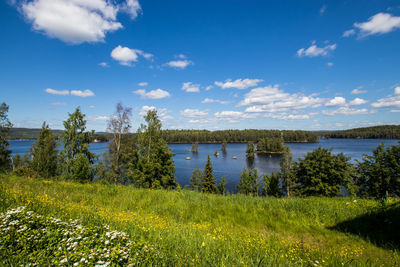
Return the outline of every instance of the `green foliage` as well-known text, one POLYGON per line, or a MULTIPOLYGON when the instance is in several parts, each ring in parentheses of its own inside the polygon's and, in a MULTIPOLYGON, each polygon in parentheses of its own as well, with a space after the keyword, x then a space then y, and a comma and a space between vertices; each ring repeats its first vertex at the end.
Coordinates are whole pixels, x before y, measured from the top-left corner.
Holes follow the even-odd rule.
POLYGON ((63 143, 64 149, 60 151, 58 169, 60 174, 66 179, 73 179, 73 177, 78 178, 79 182, 83 179, 87 181, 91 181, 93 177, 92 166, 96 157, 93 153, 89 152, 89 144, 93 132, 86 132, 86 120, 84 120, 85 115, 81 113, 79 106, 74 113, 70 114, 68 119, 64 123, 65 130, 61 136, 63 143), (86 177, 80 176, 84 174, 89 174, 86 177))
POLYGON ((155 181, 158 181, 162 188, 173 189, 176 185, 176 177, 174 176, 175 168, 173 160, 173 154, 167 144, 162 138, 160 134, 162 125, 157 115, 157 111, 153 110, 149 110, 145 118, 147 125, 142 124, 138 131, 137 149, 134 149, 132 152, 127 175, 128 179, 132 180, 136 186, 146 188, 152 188, 155 181))
POLYGON ((252 169, 246 170, 248 169, 244 168, 242 173, 241 174, 240 181, 237 187, 238 193, 241 194, 249 195, 254 196, 258 196, 259 192, 259 185, 257 169, 252 169))
POLYGON ((13 170, 19 167, 24 165, 21 157, 20 154, 16 154, 12 159, 12 166, 13 164, 12 168, 13 170))
POLYGON ((285 149, 285 147, 284 142, 282 138, 264 138, 260 140, 259 140, 257 144, 257 153, 265 153, 269 154, 271 153, 276 154, 280 154, 284 153, 285 149))
POLYGON ((386 193, 390 196, 400 196, 400 144, 385 148, 383 142, 373 150, 373 155, 364 155, 363 161, 358 163, 358 169, 359 175, 356 180, 356 184, 358 187, 358 194, 362 196, 372 197, 378 199, 382 199, 386 197, 386 193))
POLYGON ((191 151, 194 152, 198 152, 199 151, 198 146, 198 142, 196 142, 192 144, 192 146, 191 151))
POLYGON ((163 130, 161 134, 164 140, 168 143, 191 143, 195 142, 206 143, 220 143, 224 141, 230 143, 235 143, 252 141, 256 142, 261 139, 266 138, 283 138, 285 142, 318 142, 318 137, 314 132, 295 130, 297 131, 287 130, 263 130, 248 129, 244 130, 221 130, 217 131, 199 130, 163 130))
POLYGON ((246 157, 250 159, 254 158, 255 156, 255 150, 254 143, 251 141, 249 141, 247 145, 246 152, 246 157))
POLYGON ((12 173, 17 176, 22 177, 39 178, 40 176, 35 170, 27 166, 20 166, 16 168, 15 168, 12 173))
POLYGON ((8 117, 8 113, 9 107, 4 101, 0 106, 0 173, 3 173, 9 171, 11 164, 10 159, 11 155, 11 151, 9 149, 8 151, 9 144, 7 140, 9 131, 13 124, 9 121, 8 117))
POLYGON ((298 188, 295 192, 302 196, 328 196, 332 197, 337 195, 342 192, 341 186, 346 184, 351 177, 352 164, 348 162, 349 158, 344 156, 342 153, 336 155, 331 153, 332 149, 326 149, 320 147, 309 153, 308 152, 304 159, 299 159, 299 162, 296 162, 294 166, 294 172, 298 182, 298 188))
POLYGON ((221 145, 221 150, 222 152, 226 152, 227 150, 227 141, 225 140, 224 139, 221 145))
POLYGON ((280 161, 280 173, 279 175, 282 181, 282 185, 285 191, 287 197, 290 197, 297 186, 296 177, 293 170, 293 164, 292 155, 289 147, 285 145, 284 150, 284 152, 280 161))
POLYGON ((55 138, 53 134, 50 130, 48 125, 44 122, 38 138, 36 142, 32 145, 31 150, 31 154, 32 160, 29 166, 36 171, 41 177, 49 178, 55 176, 56 172, 57 164, 57 149, 58 145, 55 138))
POLYGON ((347 130, 335 131, 323 133, 322 135, 327 138, 351 138, 374 139, 400 139, 400 125, 381 125, 379 126, 367 127, 351 129, 347 130))
POLYGON ((217 191, 216 182, 214 177, 212 163, 211 165, 210 155, 208 155, 207 161, 204 168, 204 176, 202 188, 202 192, 207 193, 211 193, 215 194, 217 191))
POLYGON ((262 195, 265 196, 281 197, 282 195, 282 191, 280 185, 279 178, 279 176, 280 175, 273 172, 271 173, 273 174, 269 175, 264 174, 262 183, 263 183, 262 195))
POLYGON ((198 169, 193 170, 192 175, 190 179, 190 182, 192 190, 197 191, 195 192, 200 192, 202 188, 203 184, 204 175, 202 171, 201 170, 197 168, 198 169))
POLYGON ((223 176, 220 180, 217 186, 217 193, 223 195, 227 194, 226 193, 226 189, 225 187, 227 183, 225 176, 223 176))

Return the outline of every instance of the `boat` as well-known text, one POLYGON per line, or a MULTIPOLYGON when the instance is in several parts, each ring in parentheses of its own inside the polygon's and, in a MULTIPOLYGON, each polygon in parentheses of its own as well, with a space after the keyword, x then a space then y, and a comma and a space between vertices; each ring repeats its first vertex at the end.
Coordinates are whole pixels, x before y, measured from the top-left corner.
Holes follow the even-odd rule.
POLYGON ((215 156, 219 156, 219 152, 217 151, 215 151, 214 154, 215 156))
POLYGON ((186 157, 186 160, 190 160, 191 158, 190 157, 186 157))
POLYGON ((235 156, 233 156, 232 159, 237 159, 237 157, 235 156))

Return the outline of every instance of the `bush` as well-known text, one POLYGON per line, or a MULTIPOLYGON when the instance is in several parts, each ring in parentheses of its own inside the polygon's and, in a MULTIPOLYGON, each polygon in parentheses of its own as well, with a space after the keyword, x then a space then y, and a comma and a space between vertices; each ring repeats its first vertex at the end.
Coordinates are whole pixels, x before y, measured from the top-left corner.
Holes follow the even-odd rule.
POLYGON ((18 166, 13 172, 13 174, 22 177, 38 178, 40 177, 38 173, 36 171, 29 167, 25 166, 18 166))

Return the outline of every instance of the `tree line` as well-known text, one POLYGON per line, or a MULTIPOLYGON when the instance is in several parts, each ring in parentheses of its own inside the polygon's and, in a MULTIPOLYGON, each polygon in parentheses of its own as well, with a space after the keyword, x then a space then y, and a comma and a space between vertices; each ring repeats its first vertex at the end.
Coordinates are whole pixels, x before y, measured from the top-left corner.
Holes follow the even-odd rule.
MULTIPOLYGON (((80 182, 98 182, 128 184, 143 188, 166 189, 180 189, 174 175, 175 169, 171 150, 163 137, 162 126, 156 111, 150 111, 144 116, 145 121, 134 134, 130 134, 131 109, 118 104, 115 112, 108 122, 107 132, 113 136, 106 153, 102 155, 102 159, 89 151, 89 144, 94 131, 87 131, 85 116, 78 107, 63 123, 65 129, 59 139, 64 147, 58 152, 59 143, 48 125, 44 122, 36 142, 32 145, 29 155, 11 157, 11 153, 7 139, 8 132, 12 125, 7 116, 8 106, 3 102, 0 107, 0 172, 12 172, 17 175, 35 177, 58 178, 80 182)), ((256 196, 292 197, 317 196, 326 196, 331 197, 346 193, 354 196, 382 199, 392 196, 400 197, 400 144, 387 147, 382 144, 375 148, 372 155, 365 155, 362 160, 353 165, 343 153, 333 154, 331 149, 318 148, 294 162, 289 147, 283 144, 282 137, 269 140, 265 138, 263 146, 272 148, 279 143, 279 148, 282 152, 279 172, 259 177, 256 169, 243 169, 238 186, 238 193, 256 196)), ((204 170, 195 169, 190 180, 192 190, 208 193, 225 194, 226 179, 223 177, 218 184, 215 179, 211 160, 209 155, 204 170)), ((249 142, 246 152, 248 160, 252 160, 257 151, 253 142, 249 142)), ((221 150, 226 149, 226 142, 223 142, 221 150)))
POLYGON ((383 126, 378 126, 358 128, 351 129, 347 130, 335 131, 324 132, 320 132, 320 135, 326 138, 349 138, 372 139, 400 139, 400 125, 381 125, 383 126))

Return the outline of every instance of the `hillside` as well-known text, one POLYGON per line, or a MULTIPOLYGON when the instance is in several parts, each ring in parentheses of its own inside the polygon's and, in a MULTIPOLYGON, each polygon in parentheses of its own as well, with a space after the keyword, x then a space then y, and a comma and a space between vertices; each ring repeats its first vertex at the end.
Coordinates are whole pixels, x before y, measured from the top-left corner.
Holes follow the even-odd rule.
POLYGON ((0 251, 0 263, 8 265, 26 264, 35 259, 40 263, 59 262, 71 265, 84 265, 90 262, 112 263, 133 262, 150 265, 180 266, 184 265, 243 266, 265 265, 341 266, 345 265, 360 266, 394 266, 400 263, 399 248, 400 206, 397 200, 382 211, 380 203, 371 200, 343 198, 322 198, 284 199, 251 197, 240 195, 222 196, 202 194, 189 191, 148 190, 116 185, 82 184, 6 176, 0 176, 0 212, 9 212, 0 218, 11 220, 17 219, 26 224, 39 223, 46 228, 46 238, 36 237, 42 243, 35 247, 33 241, 27 241, 31 232, 40 237, 45 233, 30 228, 20 226, 20 231, 14 233, 22 237, 16 242, 0 223, 0 242, 14 242, 12 246, 0 251), (28 242, 23 251, 13 251, 21 242, 28 242), (75 234, 71 229, 79 229, 80 235, 75 234), (11 210, 21 206, 27 207, 16 210, 11 210), (109 225, 111 229, 100 230, 109 225), (66 249, 70 256, 65 258, 66 249), (80 221, 68 221, 76 218, 80 221))
POLYGON ((317 134, 326 138, 350 138, 373 139, 400 139, 400 125, 381 125, 383 126, 378 126, 358 128, 350 129, 346 130, 334 131, 319 132, 317 134))

